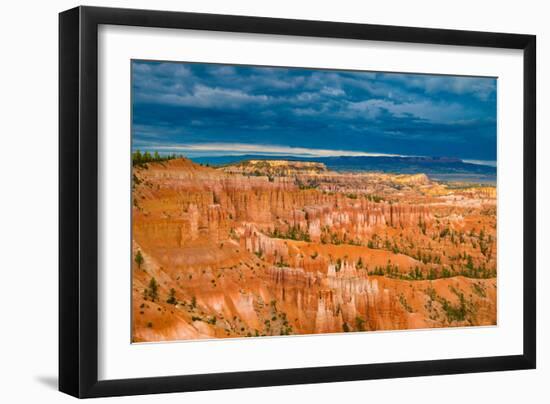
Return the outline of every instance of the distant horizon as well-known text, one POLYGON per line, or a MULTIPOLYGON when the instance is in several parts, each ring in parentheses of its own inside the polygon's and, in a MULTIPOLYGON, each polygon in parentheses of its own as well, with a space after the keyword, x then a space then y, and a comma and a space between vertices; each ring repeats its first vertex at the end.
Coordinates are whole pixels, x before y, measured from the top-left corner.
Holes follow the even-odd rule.
POLYGON ((456 156, 431 156, 386 154, 382 153, 350 152, 348 155, 345 150, 336 151, 321 149, 316 149, 325 153, 320 154, 316 154, 313 148, 310 154, 281 153, 254 151, 241 151, 225 152, 221 150, 217 150, 198 152, 197 151, 189 153, 188 148, 182 147, 168 147, 160 146, 158 147, 133 147, 132 152, 140 151, 153 153, 156 152, 163 156, 174 154, 188 158, 192 160, 197 159, 217 158, 226 157, 263 157, 275 160, 285 160, 290 157, 294 159, 304 159, 325 158, 330 157, 334 158, 341 157, 367 157, 376 158, 378 157, 412 159, 416 158, 437 159, 456 159, 468 164, 481 165, 491 167, 496 167, 497 160, 464 159, 456 156), (335 152, 330 154, 325 152, 335 152))

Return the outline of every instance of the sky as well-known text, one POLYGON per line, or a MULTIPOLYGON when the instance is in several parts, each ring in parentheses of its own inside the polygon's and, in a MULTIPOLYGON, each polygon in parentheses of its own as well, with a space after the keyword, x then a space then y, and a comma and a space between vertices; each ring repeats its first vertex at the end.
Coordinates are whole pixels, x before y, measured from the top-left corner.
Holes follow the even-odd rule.
POLYGON ((479 163, 496 161, 496 79, 489 78, 293 68, 281 68, 170 62, 132 61, 132 149, 176 153, 190 157, 250 154, 308 156, 363 155, 435 156, 455 157, 479 163))

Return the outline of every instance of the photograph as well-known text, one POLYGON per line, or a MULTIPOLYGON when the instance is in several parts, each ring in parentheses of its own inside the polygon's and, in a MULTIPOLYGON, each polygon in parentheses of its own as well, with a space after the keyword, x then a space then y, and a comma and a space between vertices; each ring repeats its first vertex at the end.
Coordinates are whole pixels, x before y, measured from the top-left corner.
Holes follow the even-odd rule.
POLYGON ((254 66, 146 60, 131 60, 132 248, 132 343, 147 342, 365 332, 497 325, 497 78, 289 67, 254 66))
POLYGON ((2 173, 2 323, 0 403, 73 403, 78 399, 108 399, 108 404, 245 404, 337 404, 342 401, 438 404, 538 402, 549 396, 550 352, 543 344, 550 339, 550 270, 550 209, 550 157, 550 102, 550 46, 550 26, 543 2, 478 2, 453 6, 435 0, 371 2, 261 2, 248 0, 126 1, 94 0, 91 6, 68 0, 52 2, 5 2, 2 84, 4 103, 2 173))

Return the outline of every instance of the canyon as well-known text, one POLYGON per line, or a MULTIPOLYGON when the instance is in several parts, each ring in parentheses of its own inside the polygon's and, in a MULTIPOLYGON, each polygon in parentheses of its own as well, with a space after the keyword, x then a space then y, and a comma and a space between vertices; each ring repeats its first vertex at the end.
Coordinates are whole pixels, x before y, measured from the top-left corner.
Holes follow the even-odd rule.
POLYGON ((133 165, 132 195, 132 342, 145 342, 215 338, 253 337, 495 325, 497 293, 497 224, 496 187, 435 181, 425 174, 394 174, 375 172, 343 172, 330 170, 323 163, 279 160, 250 160, 212 167, 182 158, 133 165))

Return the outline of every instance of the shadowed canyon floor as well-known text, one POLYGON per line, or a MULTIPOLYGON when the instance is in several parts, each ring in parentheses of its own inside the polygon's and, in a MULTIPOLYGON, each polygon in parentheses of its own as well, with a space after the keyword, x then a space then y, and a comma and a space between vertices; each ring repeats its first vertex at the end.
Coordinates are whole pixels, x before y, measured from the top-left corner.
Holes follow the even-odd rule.
POLYGON ((183 158, 137 165, 133 168, 133 235, 132 252, 133 342, 218 338, 489 325, 496 325, 496 188, 489 186, 436 182, 421 174, 410 175, 332 172, 321 163, 271 160, 252 160, 215 168, 197 164, 183 158))

